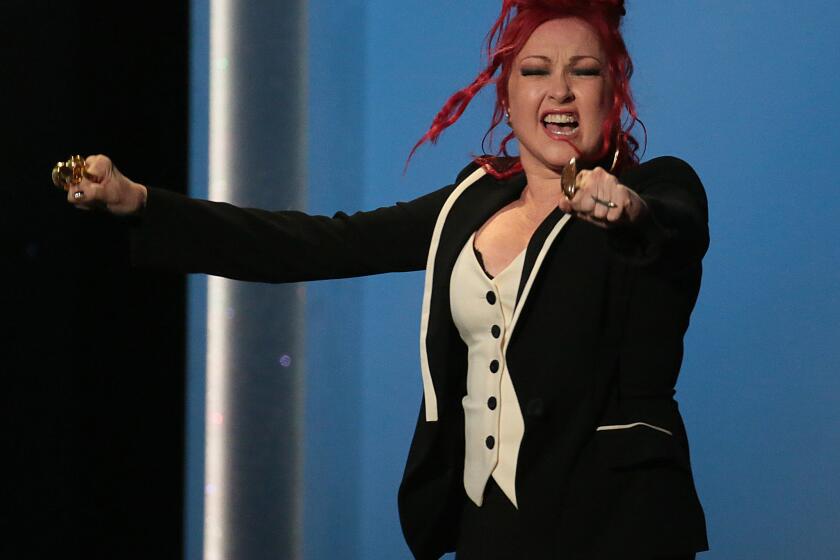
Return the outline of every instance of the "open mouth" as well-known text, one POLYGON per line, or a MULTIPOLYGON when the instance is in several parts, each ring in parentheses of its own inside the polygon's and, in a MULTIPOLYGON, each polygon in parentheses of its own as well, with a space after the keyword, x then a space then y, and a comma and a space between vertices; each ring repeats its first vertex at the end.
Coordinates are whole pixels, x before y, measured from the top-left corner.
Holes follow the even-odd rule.
POLYGON ((549 113, 544 116, 542 122, 544 127, 549 134, 553 136, 569 136, 575 133, 579 127, 579 123, 577 117, 574 113, 566 112, 568 113, 549 113))

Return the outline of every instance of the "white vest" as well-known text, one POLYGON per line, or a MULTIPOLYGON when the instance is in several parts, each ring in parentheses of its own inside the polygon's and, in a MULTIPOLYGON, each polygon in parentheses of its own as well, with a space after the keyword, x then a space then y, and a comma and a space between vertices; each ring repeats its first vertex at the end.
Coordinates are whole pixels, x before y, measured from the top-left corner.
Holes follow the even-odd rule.
POLYGON ((490 475, 509 499, 516 507, 515 483, 517 458, 524 431, 524 421, 507 366, 504 351, 513 316, 525 255, 525 250, 493 279, 489 278, 478 261, 474 248, 474 233, 463 248, 453 268, 450 280, 450 303, 453 320, 463 340, 468 347, 467 394, 462 401, 465 415, 465 455, 464 484, 467 495, 478 506, 482 506, 485 487, 490 475))

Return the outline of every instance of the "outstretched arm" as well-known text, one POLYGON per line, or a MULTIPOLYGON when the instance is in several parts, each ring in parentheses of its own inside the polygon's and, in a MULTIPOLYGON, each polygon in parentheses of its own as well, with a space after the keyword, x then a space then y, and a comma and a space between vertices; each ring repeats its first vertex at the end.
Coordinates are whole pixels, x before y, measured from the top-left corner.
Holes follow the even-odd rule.
POLYGON ((68 200, 78 205, 106 207, 114 213, 132 216, 132 260, 136 265, 160 267, 187 272, 200 272, 243 280, 267 282, 284 282, 349 277, 389 272, 417 270, 425 267, 429 243, 438 213, 453 187, 447 187, 411 201, 371 211, 352 214, 337 213, 333 217, 315 216, 293 211, 275 212, 237 207, 230 204, 197 200, 164 190, 145 187, 122 176, 105 156, 92 156, 87 162, 90 173, 101 182, 95 183, 87 179, 68 193, 68 200), (75 198, 75 192, 83 192, 82 198, 75 198))
POLYGON ((707 250, 709 242, 707 200, 702 184, 693 169, 682 160, 672 157, 660 157, 628 170, 617 178, 601 168, 581 171, 577 178, 578 189, 572 200, 561 199, 560 208, 594 224, 608 229, 611 246, 622 256, 639 264, 651 264, 655 262, 677 268, 690 264, 698 264, 707 250))

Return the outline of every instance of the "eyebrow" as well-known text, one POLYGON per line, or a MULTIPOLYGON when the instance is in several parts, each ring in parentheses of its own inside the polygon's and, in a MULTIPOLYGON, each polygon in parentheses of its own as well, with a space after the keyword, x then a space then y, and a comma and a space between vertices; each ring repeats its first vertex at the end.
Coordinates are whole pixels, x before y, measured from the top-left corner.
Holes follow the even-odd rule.
POLYGON ((552 61, 549 57, 541 55, 530 55, 521 59, 521 61, 524 61, 528 59, 534 58, 539 59, 542 61, 550 63, 552 61))
MULTIPOLYGON (((593 55, 576 55, 569 58, 570 63, 576 63, 584 59, 590 58, 596 60, 600 64, 602 64, 601 60, 597 57, 593 55)), ((542 55, 530 55, 522 58, 520 62, 530 59, 535 58, 547 63, 551 63, 552 59, 546 56, 542 55)))
POLYGON ((602 63, 600 59, 596 56, 592 55, 578 55, 570 58, 570 62, 575 63, 588 58, 594 59, 596 61, 600 64, 602 63))

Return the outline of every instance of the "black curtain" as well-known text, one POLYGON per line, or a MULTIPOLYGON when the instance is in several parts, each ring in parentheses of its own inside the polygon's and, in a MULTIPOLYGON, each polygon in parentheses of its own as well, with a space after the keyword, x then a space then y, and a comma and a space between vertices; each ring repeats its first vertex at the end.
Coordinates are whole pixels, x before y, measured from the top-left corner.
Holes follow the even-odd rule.
POLYGON ((2 394, 4 476, 0 509, 0 556, 7 558, 180 558, 182 554, 184 438, 185 282, 180 275, 129 268, 126 223, 110 216, 73 209, 49 180, 51 165, 74 154, 107 153, 127 176, 145 183, 185 192, 187 179, 189 23, 187 0, 133 3, 75 0, 56 2, 9 0, 3 3, 2 65, 4 98, 2 197, 0 204, 0 256, 4 268, 0 302, 3 313, 0 363, 2 394))

